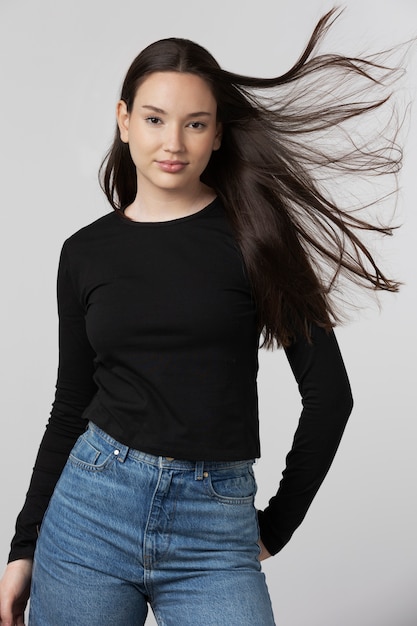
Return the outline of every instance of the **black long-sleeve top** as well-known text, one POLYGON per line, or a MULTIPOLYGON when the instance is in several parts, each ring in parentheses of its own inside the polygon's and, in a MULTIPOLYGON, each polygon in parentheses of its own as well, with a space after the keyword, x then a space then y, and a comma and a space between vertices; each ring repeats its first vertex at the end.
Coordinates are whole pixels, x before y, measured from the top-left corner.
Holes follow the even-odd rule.
MULTIPOLYGON (((236 460, 256 458, 260 455, 258 419, 257 384, 259 334, 255 307, 243 259, 220 201, 216 199, 197 214, 171 221, 152 223, 134 222, 113 211, 73 235, 63 245, 58 274, 59 363, 55 402, 37 457, 25 504, 18 518, 9 560, 33 556, 37 532, 50 498, 71 449, 89 419, 123 444, 152 454, 192 460, 236 460)), ((298 383, 303 404, 300 420, 277 493, 259 516, 261 538, 272 555, 281 550, 301 522, 331 464, 352 407, 350 386, 334 334, 313 326, 311 343, 299 337, 285 353, 298 383)))

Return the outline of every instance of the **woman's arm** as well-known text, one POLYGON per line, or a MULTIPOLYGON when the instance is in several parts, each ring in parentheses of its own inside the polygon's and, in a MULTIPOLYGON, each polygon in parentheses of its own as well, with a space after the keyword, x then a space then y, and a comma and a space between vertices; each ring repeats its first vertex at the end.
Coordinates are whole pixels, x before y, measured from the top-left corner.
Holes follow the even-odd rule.
POLYGON ((290 539, 293 533, 303 520, 311 503, 328 471, 336 452, 353 405, 351 391, 346 371, 334 333, 315 326, 312 329, 312 343, 300 337, 286 351, 287 357, 299 387, 303 407, 291 450, 287 456, 285 469, 276 495, 270 499, 268 507, 258 513, 262 540, 269 553, 276 554, 290 539))
POLYGON ((65 245, 64 245, 59 264, 57 288, 59 323, 59 365, 55 399, 49 421, 39 449, 25 503, 16 523, 16 533, 12 542, 9 560, 33 558, 38 531, 43 517, 56 484, 68 457, 70 451, 79 435, 85 430, 86 422, 82 417, 84 410, 91 400, 96 390, 93 378, 94 367, 93 362, 94 354, 87 337, 85 327, 84 310, 74 288, 65 245))

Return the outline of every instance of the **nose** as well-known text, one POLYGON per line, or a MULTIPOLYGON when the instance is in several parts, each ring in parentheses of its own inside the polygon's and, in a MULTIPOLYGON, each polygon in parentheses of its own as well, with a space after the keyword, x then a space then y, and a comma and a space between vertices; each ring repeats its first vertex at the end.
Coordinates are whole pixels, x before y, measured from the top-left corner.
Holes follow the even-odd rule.
POLYGON ((184 151, 183 133, 182 128, 178 125, 175 124, 167 126, 164 138, 164 145, 163 147, 166 152, 172 153, 176 153, 184 151))

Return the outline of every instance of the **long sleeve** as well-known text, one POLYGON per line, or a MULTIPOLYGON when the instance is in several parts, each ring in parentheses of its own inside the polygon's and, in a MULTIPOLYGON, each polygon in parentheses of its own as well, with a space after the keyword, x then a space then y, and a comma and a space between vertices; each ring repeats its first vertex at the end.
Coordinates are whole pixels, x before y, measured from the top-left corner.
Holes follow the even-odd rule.
POLYGON ((85 430, 86 422, 82 417, 82 413, 91 400, 96 388, 93 381, 94 355, 86 335, 85 327, 84 310, 74 291, 66 251, 64 246, 59 264, 57 288, 59 323, 59 365, 55 399, 49 420, 37 456, 29 488, 23 508, 16 521, 16 533, 12 541, 9 561, 33 557, 39 527, 53 491, 71 450, 78 436, 85 430))
POLYGON ((329 469, 338 447, 353 405, 349 382, 334 332, 329 333, 317 327, 312 328, 312 343, 300 338, 285 351, 299 388, 302 401, 302 411, 291 449, 286 459, 286 465, 276 495, 270 499, 268 507, 259 513, 261 538, 270 553, 275 555, 289 541, 293 533, 302 522, 310 505, 329 469))

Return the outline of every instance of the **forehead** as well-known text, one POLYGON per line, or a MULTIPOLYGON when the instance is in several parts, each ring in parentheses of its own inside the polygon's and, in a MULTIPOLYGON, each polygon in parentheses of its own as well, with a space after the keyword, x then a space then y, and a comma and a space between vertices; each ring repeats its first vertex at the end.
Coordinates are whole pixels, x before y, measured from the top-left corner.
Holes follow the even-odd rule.
POLYGON ((161 108, 166 108, 168 104, 172 107, 176 105, 187 106, 194 110, 216 109, 216 102, 210 86, 207 81, 195 74, 182 72, 167 72, 155 72, 146 77, 136 90, 135 101, 141 105, 152 105, 161 108))

